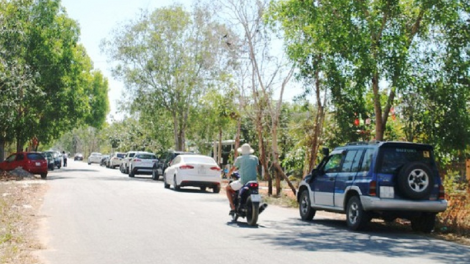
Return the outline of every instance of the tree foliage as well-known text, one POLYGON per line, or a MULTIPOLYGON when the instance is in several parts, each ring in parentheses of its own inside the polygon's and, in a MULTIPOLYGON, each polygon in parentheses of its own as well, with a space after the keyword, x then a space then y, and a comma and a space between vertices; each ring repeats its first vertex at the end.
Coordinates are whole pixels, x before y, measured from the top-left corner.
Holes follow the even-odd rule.
MULTIPOLYGON (((103 47, 114 61, 118 62, 112 73, 124 81, 128 92, 134 100, 133 109, 138 112, 156 111, 156 108, 161 108, 168 113, 172 120, 175 149, 180 150, 184 149, 186 138, 186 132, 189 126, 188 121, 198 102, 209 84, 217 81, 223 68, 211 67, 218 63, 220 54, 224 52, 225 47, 221 45, 223 36, 229 31, 224 26, 216 22, 209 10, 203 6, 195 6, 193 12, 189 12, 179 5, 174 5, 169 7, 156 9, 152 12, 144 12, 135 20, 129 22, 116 30, 112 39, 103 42, 103 47)), ((157 115, 153 121, 157 123, 163 123, 157 115)))
POLYGON ((453 149, 460 150, 464 149, 469 138, 468 105, 468 62, 469 3, 461 0, 439 1, 418 0, 413 1, 315 1, 290 0, 277 2, 272 7, 272 18, 281 23, 286 34, 287 51, 291 59, 296 62, 303 78, 314 78, 322 81, 329 92, 329 97, 334 107, 333 111, 336 121, 335 130, 343 137, 343 141, 358 140, 357 127, 353 125, 353 121, 360 116, 364 119, 371 118, 375 128, 371 135, 378 140, 402 139, 400 131, 395 131, 388 123, 391 115, 405 120, 404 131, 408 140, 433 143, 437 145, 439 149, 448 153, 453 149), (312 75, 312 70, 305 70, 308 65, 319 66, 324 75, 316 76, 312 75))
POLYGON ((83 47, 78 44, 79 34, 79 28, 76 22, 68 17, 59 0, 14 0, 10 1, 2 0, 0 4, 0 51, 1 55, 0 60, 0 80, 2 93, 1 114, 6 120, 10 120, 7 125, 1 127, 2 142, 10 142, 16 139, 17 149, 21 149, 33 137, 37 137, 41 143, 46 144, 76 126, 87 122, 97 127, 101 126, 108 110, 107 88, 107 80, 97 71, 93 71, 92 63, 83 47))

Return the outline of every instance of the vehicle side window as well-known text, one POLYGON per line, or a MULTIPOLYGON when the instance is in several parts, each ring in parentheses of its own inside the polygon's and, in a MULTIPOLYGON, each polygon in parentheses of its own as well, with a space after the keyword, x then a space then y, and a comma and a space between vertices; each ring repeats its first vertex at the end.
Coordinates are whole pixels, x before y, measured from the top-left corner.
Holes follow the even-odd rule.
POLYGON ((10 156, 5 160, 8 161, 10 162, 15 160, 16 158, 16 154, 14 154, 10 156))
POLYGON ((357 172, 359 166, 359 162, 361 151, 355 150, 351 150, 346 153, 344 161, 342 167, 341 172, 357 172))
POLYGON ((17 161, 21 161, 24 160, 24 154, 18 154, 16 158, 17 161))
POLYGON ((342 154, 336 154, 331 156, 325 165, 325 170, 324 168, 325 173, 339 172, 341 167, 340 168, 342 158, 342 154))
POLYGON ((361 171, 366 172, 368 172, 370 169, 372 161, 373 151, 375 150, 371 149, 367 149, 364 155, 363 161, 361 167, 361 171))

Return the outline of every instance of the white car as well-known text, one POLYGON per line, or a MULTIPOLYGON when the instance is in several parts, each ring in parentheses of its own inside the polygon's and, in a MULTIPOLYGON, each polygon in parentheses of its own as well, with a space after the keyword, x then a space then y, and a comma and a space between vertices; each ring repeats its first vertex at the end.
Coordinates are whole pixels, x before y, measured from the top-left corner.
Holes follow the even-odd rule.
POLYGON ((101 153, 97 152, 92 152, 88 158, 88 165, 92 164, 90 163, 95 163, 99 164, 101 163, 102 155, 101 153))
POLYGON ((109 160, 108 168, 113 168, 113 169, 120 166, 121 163, 123 158, 125 157, 126 153, 117 152, 113 154, 109 160))
POLYGON ((165 171, 163 177, 164 187, 168 188, 173 184, 174 189, 179 191, 180 187, 191 186, 198 187, 203 191, 207 188, 212 188, 214 193, 219 193, 220 191, 221 180, 220 173, 220 168, 212 157, 201 155, 188 155, 182 154, 174 158, 169 166, 165 171))
POLYGON ((137 152, 129 161, 129 177, 133 177, 137 174, 152 174, 152 169, 155 163, 158 161, 156 156, 152 153, 146 152, 137 152))
POLYGON ((125 155, 121 160, 120 166, 119 166, 121 173, 127 174, 129 173, 129 169, 128 164, 129 166, 130 161, 135 155, 139 151, 128 151, 125 155))

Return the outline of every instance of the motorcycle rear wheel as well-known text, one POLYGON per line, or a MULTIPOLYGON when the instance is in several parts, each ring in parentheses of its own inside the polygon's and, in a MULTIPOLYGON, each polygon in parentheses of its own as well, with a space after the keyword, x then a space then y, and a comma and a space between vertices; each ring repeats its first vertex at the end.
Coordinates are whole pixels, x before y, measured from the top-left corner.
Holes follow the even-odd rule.
POLYGON ((248 197, 246 202, 247 210, 247 216, 246 214, 247 219, 247 223, 251 226, 255 226, 257 222, 259 213, 259 202, 253 202, 251 201, 251 197, 248 197))

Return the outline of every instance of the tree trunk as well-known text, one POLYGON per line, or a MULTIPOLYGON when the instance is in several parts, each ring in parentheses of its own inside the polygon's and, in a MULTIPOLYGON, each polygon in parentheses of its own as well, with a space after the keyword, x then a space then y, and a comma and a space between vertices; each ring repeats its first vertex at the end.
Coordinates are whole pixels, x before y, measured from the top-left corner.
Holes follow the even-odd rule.
POLYGON ((174 140, 175 145, 175 150, 180 150, 179 148, 180 142, 179 144, 178 129, 178 120, 176 114, 177 113, 173 113, 173 120, 174 120, 173 124, 174 140))
MULTIPOLYGON (((315 120, 315 125, 313 137, 311 144, 312 145, 311 149, 309 162, 308 167, 308 171, 304 171, 305 176, 309 172, 314 168, 318 153, 318 149, 321 142, 319 142, 319 138, 321 138, 322 130, 325 116, 324 109, 326 102, 326 94, 323 104, 321 98, 321 84, 319 75, 320 71, 317 69, 315 72, 315 78, 316 80, 315 85, 315 89, 317 109, 315 120)), ((318 60, 321 60, 321 57, 317 57, 318 60)))
POLYGON ((296 189, 293 185, 288 179, 287 174, 286 176, 282 169, 280 165, 279 164, 275 162, 274 164, 273 164, 275 168, 282 177, 284 179, 285 179, 291 189, 292 190, 294 195, 296 194, 296 189))
POLYGON ((0 161, 4 161, 5 157, 4 152, 5 154, 5 142, 4 138, 0 138, 0 161))
POLYGON ((220 167, 222 164, 222 138, 223 132, 222 134, 222 129, 220 126, 219 131, 219 139, 217 155, 217 162, 219 165, 220 167))
POLYGON ((379 78, 378 73, 375 72, 372 79, 372 85, 374 97, 374 106, 375 112, 376 128, 375 126, 376 132, 375 139, 379 141, 383 141, 384 131, 384 124, 382 118, 382 112, 380 99, 379 82, 379 78))

